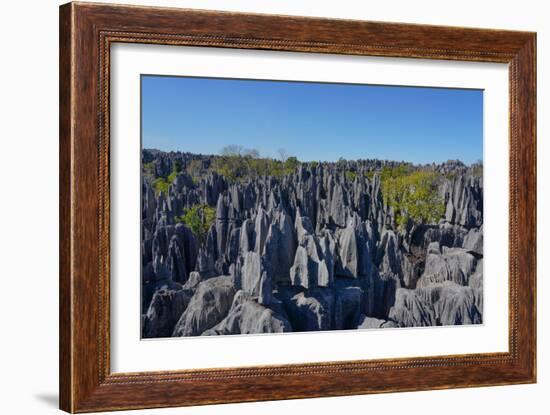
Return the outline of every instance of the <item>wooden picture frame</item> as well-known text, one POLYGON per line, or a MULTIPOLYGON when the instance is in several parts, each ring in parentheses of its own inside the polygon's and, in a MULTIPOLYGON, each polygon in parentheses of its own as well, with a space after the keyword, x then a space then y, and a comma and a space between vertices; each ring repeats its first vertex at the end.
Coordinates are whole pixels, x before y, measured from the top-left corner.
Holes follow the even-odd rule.
POLYGON ((60 7, 60 408, 69 412, 83 412, 283 399, 528 383, 536 382, 536 34, 526 32, 280 16, 100 4, 70 3, 60 7), (509 352, 413 358, 294 364, 277 366, 136 373, 110 373, 109 298, 110 236, 109 207, 109 78, 110 46, 117 42, 270 50, 505 63, 509 65, 510 144, 509 329, 509 352))

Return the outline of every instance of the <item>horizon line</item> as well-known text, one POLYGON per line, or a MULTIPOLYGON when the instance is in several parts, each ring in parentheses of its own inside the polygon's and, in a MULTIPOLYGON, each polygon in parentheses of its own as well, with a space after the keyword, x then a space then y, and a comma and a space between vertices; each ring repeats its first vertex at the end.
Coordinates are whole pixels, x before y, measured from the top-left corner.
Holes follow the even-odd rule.
MULTIPOLYGON (((384 162, 389 162, 409 164, 415 166, 426 166, 434 164, 439 165, 451 162, 459 162, 465 166, 470 167, 477 164, 483 165, 483 158, 470 163, 469 164, 458 158, 452 159, 448 159, 444 161, 435 161, 424 163, 415 162, 404 160, 390 159, 378 158, 374 157, 374 158, 343 159, 346 161, 367 161, 372 160, 384 162)), ((164 150, 156 148, 142 148, 142 151, 156 151, 166 153, 178 153, 205 156, 222 157, 222 154, 206 153, 198 153, 179 150, 164 150)), ((290 154, 288 157, 296 157, 300 163, 310 163, 314 162, 323 163, 337 163, 341 157, 335 160, 303 160, 290 154)), ((263 159, 280 160, 276 157, 266 156, 261 154, 256 158, 263 159)))

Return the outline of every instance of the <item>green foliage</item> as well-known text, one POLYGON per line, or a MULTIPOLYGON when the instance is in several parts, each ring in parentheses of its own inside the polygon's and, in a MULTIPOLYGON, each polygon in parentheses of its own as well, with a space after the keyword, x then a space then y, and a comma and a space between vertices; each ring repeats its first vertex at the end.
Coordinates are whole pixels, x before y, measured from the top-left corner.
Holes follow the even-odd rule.
POLYGON ((445 178, 452 181, 452 180, 456 178, 457 176, 456 172, 452 171, 451 172, 447 172, 445 175, 445 178))
POLYGON ((349 171, 345 171, 345 176, 347 181, 349 182, 353 182, 357 176, 357 173, 355 171, 351 171, 347 170, 349 171))
POLYGON ((409 219, 417 223, 429 223, 438 221, 444 213, 444 202, 442 197, 438 194, 437 187, 437 183, 440 177, 436 172, 417 171, 409 172, 409 168, 401 168, 405 166, 400 166, 393 169, 383 169, 381 173, 382 187, 382 193, 386 205, 393 208, 396 215, 396 221, 401 230, 405 227, 409 219))
POLYGON ((166 195, 168 193, 169 187, 173 182, 181 170, 181 161, 180 163, 180 171, 177 170, 177 164, 173 164, 174 169, 167 178, 159 177, 153 180, 153 186, 157 194, 162 193, 166 195))
POLYGON ((192 176, 198 175, 201 173, 202 169, 202 161, 198 159, 193 159, 195 160, 191 160, 191 161, 187 167, 187 172, 192 176))
POLYGON ((220 155, 214 159, 212 167, 217 173, 231 180, 245 180, 250 177, 269 176, 280 177, 291 174, 300 163, 296 157, 288 157, 285 161, 268 158, 260 158, 259 152, 254 149, 244 149, 239 146, 228 146, 223 148, 220 155))
POLYGON ((148 163, 143 163, 142 167, 144 175, 150 177, 154 177, 155 171, 155 167, 154 162, 150 162, 148 163))
POLYGON ((296 168, 297 168, 300 163, 298 159, 296 157, 292 156, 288 157, 284 163, 284 166, 285 174, 292 174, 296 168))
POLYGON ((382 182, 387 180, 391 178, 399 178, 405 176, 411 172, 410 166, 409 166, 405 164, 401 164, 398 166, 393 168, 389 167, 383 167, 380 173, 380 177, 382 182))
POLYGON ((159 194, 160 193, 167 194, 170 184, 167 180, 161 177, 156 179, 153 182, 153 186, 155 190, 155 193, 159 194))
POLYGON ((182 216, 176 218, 176 222, 180 222, 188 226, 201 243, 205 241, 207 233, 209 229, 215 221, 215 216, 216 212, 214 208, 207 205, 195 205, 185 210, 182 216))
POLYGON ((482 161, 478 161, 472 165, 472 174, 476 177, 482 177, 483 175, 483 165, 482 161))
POLYGON ((245 162, 244 157, 238 156, 227 155, 223 155, 215 159, 213 163, 213 169, 219 174, 227 178, 234 180, 241 177, 245 175, 247 166, 245 162))
POLYGON ((372 170, 364 172, 364 176, 369 179, 369 181, 373 179, 375 172, 374 170, 372 170))
POLYGON ((347 164, 347 160, 340 156, 336 163, 338 167, 338 168, 343 169, 345 168, 347 164))
POLYGON ((174 170, 167 178, 166 180, 170 185, 174 181, 178 174, 178 172, 174 170))

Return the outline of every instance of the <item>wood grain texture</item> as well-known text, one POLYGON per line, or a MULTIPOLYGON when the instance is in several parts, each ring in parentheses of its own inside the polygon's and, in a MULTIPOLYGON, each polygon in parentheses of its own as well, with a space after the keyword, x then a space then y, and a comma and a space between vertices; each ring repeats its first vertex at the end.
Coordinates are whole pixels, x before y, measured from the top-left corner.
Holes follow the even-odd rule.
POLYGON ((71 86, 72 24, 70 8, 65 7, 60 9, 59 28, 59 75, 60 79, 59 92, 60 111, 59 116, 60 148, 59 161, 59 187, 60 191, 59 200, 59 250, 60 254, 59 263, 59 309, 59 340, 60 356, 59 363, 60 383, 60 407, 68 410, 72 410, 72 386, 73 382, 72 373, 72 324, 71 317, 72 313, 71 298, 71 256, 72 248, 70 235, 71 213, 71 147, 72 135, 71 120, 73 119, 71 106, 72 98, 71 94, 72 90, 71 86))
POLYGON ((535 318, 536 264, 536 37, 534 33, 402 24, 229 13, 160 8, 71 3, 60 8, 60 407, 67 412, 80 412, 326 396, 534 382, 536 377, 536 322, 535 318), (509 63, 510 67, 510 311, 509 352, 471 355, 301 364, 277 366, 120 374, 110 373, 109 340, 109 74, 110 45, 115 42, 163 44, 274 50, 509 63))

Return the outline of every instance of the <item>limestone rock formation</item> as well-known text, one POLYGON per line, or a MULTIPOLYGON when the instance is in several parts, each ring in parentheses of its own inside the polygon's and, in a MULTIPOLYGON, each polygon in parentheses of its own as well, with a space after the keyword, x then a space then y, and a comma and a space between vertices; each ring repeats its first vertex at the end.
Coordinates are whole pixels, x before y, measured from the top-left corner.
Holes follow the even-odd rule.
MULTIPOLYGON (((142 254, 142 337, 159 337, 267 333, 298 331, 364 329, 482 323, 483 319, 483 178, 481 165, 466 166, 459 161, 419 166, 383 160, 341 160, 337 162, 298 162, 290 168, 262 174, 250 174, 237 178, 218 169, 219 156, 143 149, 141 248, 142 254), (401 167, 414 171, 431 172, 437 176, 437 194, 441 201, 441 215, 434 220, 398 221, 401 212, 387 204, 384 171, 401 167)), ((269 165, 269 159, 256 160, 269 165)))
POLYGON ((219 323, 227 314, 231 306, 235 292, 231 277, 227 276, 220 276, 201 282, 198 286, 187 307, 176 324, 173 331, 173 336, 194 336, 199 335, 208 329, 219 323))

